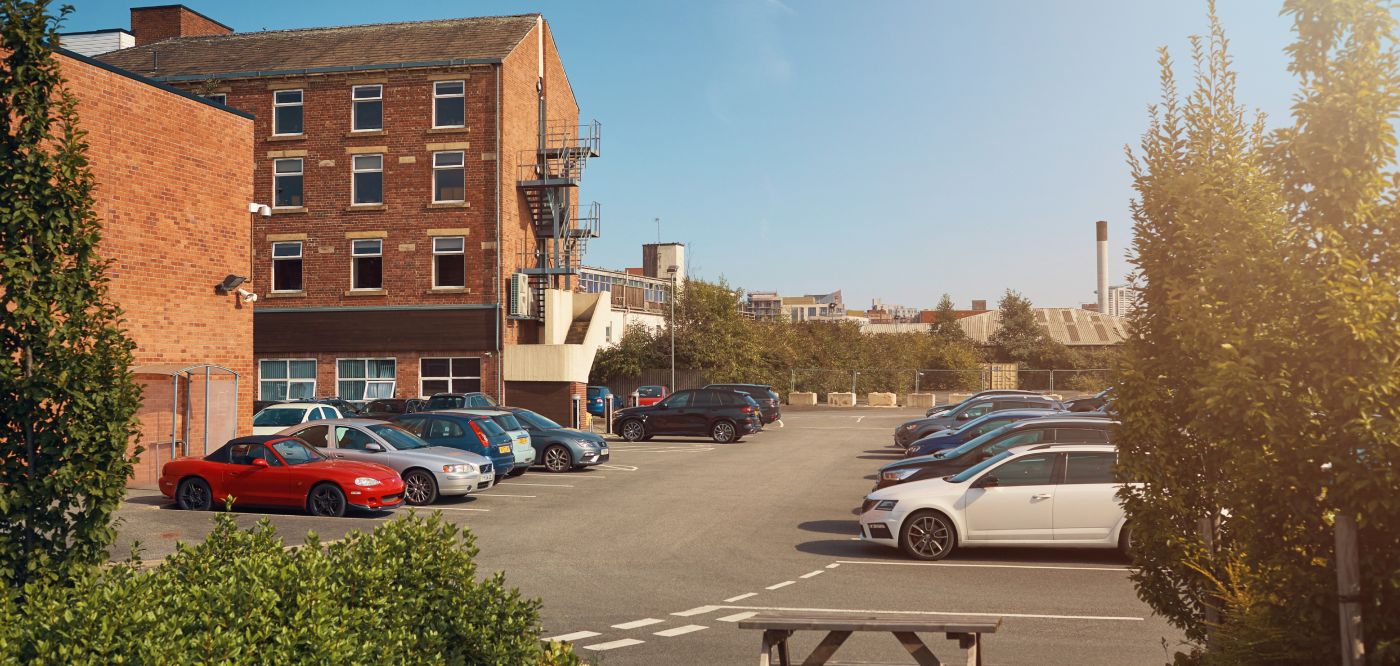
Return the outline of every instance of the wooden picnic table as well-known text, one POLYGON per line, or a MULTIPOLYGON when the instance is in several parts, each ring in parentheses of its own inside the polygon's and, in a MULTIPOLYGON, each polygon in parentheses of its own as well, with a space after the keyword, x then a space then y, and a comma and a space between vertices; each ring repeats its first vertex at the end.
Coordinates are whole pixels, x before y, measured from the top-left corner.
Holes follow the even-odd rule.
MULTIPOLYGON (((829 632, 813 652, 802 662, 803 666, 842 666, 842 662, 827 662, 851 634, 858 631, 887 631, 892 633, 920 666, 943 666, 916 633, 945 633, 948 640, 958 640, 959 649, 966 651, 966 666, 983 666, 981 634, 996 633, 1003 618, 987 616, 933 615, 928 614, 833 611, 765 611, 739 622, 739 628, 764 630, 759 666, 772 666, 772 650, 777 647, 779 666, 791 666, 787 640, 798 630, 816 630, 829 632)), ((902 666, 897 664, 876 664, 869 662, 856 662, 866 666, 902 666)))

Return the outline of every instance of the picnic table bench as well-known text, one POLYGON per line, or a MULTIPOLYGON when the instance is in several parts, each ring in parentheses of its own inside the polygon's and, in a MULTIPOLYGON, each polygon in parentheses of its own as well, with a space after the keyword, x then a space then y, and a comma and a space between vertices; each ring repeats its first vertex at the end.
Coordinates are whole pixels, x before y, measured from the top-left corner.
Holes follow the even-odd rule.
MULTIPOLYGON (((810 655, 802 662, 803 666, 842 666, 842 662, 827 662, 852 633, 859 631, 890 631, 920 666, 943 666, 941 662, 918 637, 916 633, 945 633, 948 640, 958 640, 959 649, 966 651, 966 666, 983 666, 981 634, 996 633, 1003 618, 984 616, 931 615, 910 613, 851 612, 843 611, 766 611, 738 622, 741 629, 763 629, 759 666, 773 666, 772 651, 777 648, 779 666, 791 666, 787 641, 795 631, 806 630, 829 631, 827 635, 810 655)), ((876 664, 869 662, 854 662, 867 666, 902 666, 898 664, 876 664)))

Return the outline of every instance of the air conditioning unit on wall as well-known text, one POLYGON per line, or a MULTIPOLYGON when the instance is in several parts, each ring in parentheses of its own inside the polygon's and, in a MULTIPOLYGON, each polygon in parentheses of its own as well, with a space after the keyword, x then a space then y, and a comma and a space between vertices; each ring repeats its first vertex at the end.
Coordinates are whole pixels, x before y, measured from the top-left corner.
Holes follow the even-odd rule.
POLYGON ((510 280, 508 315, 525 317, 531 315, 531 297, 528 276, 522 273, 513 273, 510 280))

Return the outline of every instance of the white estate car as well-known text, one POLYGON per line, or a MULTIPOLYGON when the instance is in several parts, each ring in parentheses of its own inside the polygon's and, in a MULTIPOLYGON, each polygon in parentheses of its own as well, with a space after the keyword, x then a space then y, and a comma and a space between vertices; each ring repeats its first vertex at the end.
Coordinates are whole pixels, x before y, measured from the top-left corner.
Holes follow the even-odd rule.
POLYGON ((902 549, 910 558, 936 561, 949 555, 956 547, 1011 546, 1126 548, 1132 530, 1125 528, 1124 512, 1115 494, 1120 486, 1112 474, 1117 455, 1115 446, 1107 444, 1048 444, 1007 450, 954 476, 893 486, 871 493, 864 502, 860 519, 862 540, 902 549))
POLYGON ((255 415, 253 423, 253 435, 268 435, 277 434, 285 428, 310 421, 343 418, 342 414, 333 406, 307 402, 293 402, 289 403, 278 403, 269 405, 255 415))

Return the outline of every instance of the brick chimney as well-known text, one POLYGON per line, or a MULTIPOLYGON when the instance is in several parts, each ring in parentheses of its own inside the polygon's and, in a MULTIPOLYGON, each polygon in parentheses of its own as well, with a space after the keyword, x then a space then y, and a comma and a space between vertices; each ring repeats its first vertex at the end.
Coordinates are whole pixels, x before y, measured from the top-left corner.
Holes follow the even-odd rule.
POLYGON ((131 9, 131 31, 135 36, 135 42, 137 46, 174 37, 209 35, 232 34, 234 30, 182 5, 177 4, 136 8, 131 9))

